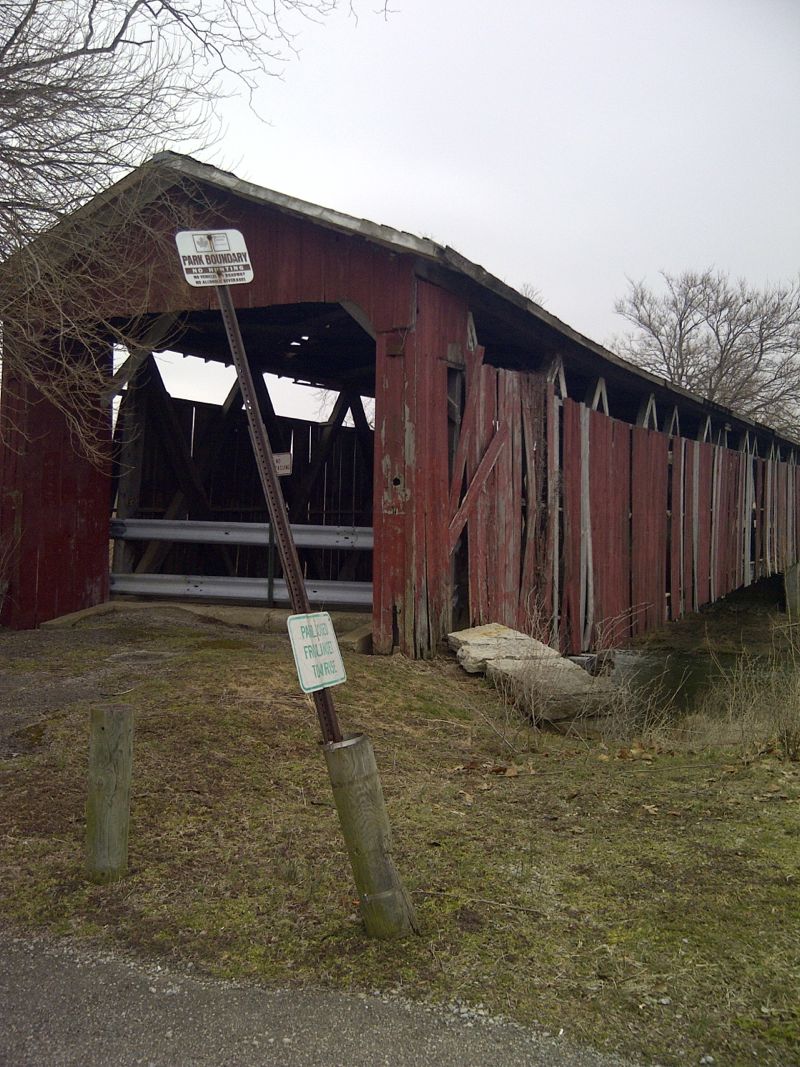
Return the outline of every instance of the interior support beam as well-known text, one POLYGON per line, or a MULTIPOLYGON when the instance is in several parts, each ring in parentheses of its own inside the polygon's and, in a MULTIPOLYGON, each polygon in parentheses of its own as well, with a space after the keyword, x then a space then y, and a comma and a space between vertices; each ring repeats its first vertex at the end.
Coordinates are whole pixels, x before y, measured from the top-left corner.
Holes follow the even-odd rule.
POLYGON ((154 349, 160 349, 174 331, 180 317, 177 313, 169 313, 160 315, 150 323, 142 336, 138 345, 132 349, 128 357, 113 375, 110 381, 106 395, 106 399, 110 400, 124 389, 147 359, 154 349))
MULTIPOLYGON (((141 486, 145 431, 145 407, 139 387, 141 374, 135 374, 123 395, 116 423, 114 441, 118 473, 115 497, 115 517, 122 519, 135 516, 140 507, 141 486)), ((134 556, 132 546, 122 541, 115 541, 113 556, 113 570, 117 573, 132 573, 134 556)))
MULTIPOLYGON (((141 389, 152 416, 151 426, 158 435, 180 487, 168 509, 165 518, 174 518, 184 509, 197 518, 210 518, 211 508, 202 476, 186 444, 169 395, 162 380, 155 358, 150 354, 142 367, 143 375, 141 389)), ((136 573, 145 573, 160 564, 159 556, 164 550, 164 546, 157 542, 150 542, 136 567, 136 573)), ((220 552, 225 568, 230 575, 236 572, 231 555, 224 546, 220 546, 220 552)))
POLYGON ((332 448, 347 412, 350 408, 352 396, 343 392, 339 394, 329 418, 324 425, 318 446, 315 451, 314 458, 303 485, 298 488, 293 504, 293 518, 295 522, 302 521, 308 506, 313 489, 322 470, 330 455, 332 448))

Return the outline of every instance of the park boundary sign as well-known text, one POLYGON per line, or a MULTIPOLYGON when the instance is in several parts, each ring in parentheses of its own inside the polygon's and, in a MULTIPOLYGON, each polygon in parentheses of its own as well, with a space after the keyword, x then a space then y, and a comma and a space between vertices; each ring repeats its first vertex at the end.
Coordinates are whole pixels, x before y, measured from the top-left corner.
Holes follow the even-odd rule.
POLYGON ((241 284, 253 282, 254 274, 243 235, 240 231, 232 229, 208 231, 181 231, 174 235, 185 279, 192 287, 202 287, 241 284))
POLYGON ((303 692, 308 693, 346 682, 346 673, 329 612, 306 613, 288 616, 287 625, 300 685, 303 692))

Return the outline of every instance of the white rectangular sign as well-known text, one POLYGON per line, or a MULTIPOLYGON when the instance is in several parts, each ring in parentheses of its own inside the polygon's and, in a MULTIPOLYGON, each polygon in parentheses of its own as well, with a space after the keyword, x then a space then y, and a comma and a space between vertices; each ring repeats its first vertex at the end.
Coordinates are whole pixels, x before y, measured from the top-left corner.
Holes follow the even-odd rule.
POLYGON ((210 231, 179 231, 175 237, 176 243, 186 281, 193 287, 241 284, 252 282, 254 274, 243 235, 237 230, 214 230, 210 231))
POLYGON ((292 453, 273 453, 275 463, 277 472, 280 477, 292 475, 292 453))
POLYGON ((308 693, 327 687, 340 684, 346 681, 346 673, 329 613, 325 612, 291 615, 286 620, 301 689, 308 693))

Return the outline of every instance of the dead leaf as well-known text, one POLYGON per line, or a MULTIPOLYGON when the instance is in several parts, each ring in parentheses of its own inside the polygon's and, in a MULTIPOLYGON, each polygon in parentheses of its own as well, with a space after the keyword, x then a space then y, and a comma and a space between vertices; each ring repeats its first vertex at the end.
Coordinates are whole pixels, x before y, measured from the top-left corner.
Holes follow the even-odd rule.
POLYGON ((658 814, 659 810, 657 806, 649 804, 643 804, 642 806, 645 811, 649 814, 654 815, 658 814))
POLYGON ((473 759, 466 762, 453 768, 450 773, 453 774, 477 770, 481 766, 478 760, 473 759))
POLYGON ((466 806, 472 806, 474 802, 474 798, 473 795, 463 790, 460 790, 458 795, 463 797, 463 801, 466 806))
POLYGON ((519 770, 515 765, 511 765, 507 767, 504 773, 504 777, 517 777, 519 774, 519 770))

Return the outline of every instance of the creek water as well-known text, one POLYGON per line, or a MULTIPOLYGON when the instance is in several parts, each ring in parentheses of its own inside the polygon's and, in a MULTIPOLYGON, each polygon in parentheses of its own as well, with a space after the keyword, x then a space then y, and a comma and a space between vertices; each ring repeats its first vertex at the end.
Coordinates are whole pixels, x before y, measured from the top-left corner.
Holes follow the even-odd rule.
POLYGON ((732 674, 745 672, 750 677, 763 673, 765 683, 777 672, 797 670, 800 665, 798 632, 790 626, 785 611, 782 576, 776 575, 736 591, 698 613, 689 615, 664 627, 650 644, 616 651, 612 679, 633 692, 655 697, 678 716, 698 710, 711 690, 725 685, 732 674))
MULTIPOLYGON (((651 697, 666 708, 671 708, 677 716, 696 710, 712 687, 735 669, 739 654, 731 653, 711 653, 704 651, 691 652, 671 650, 628 650, 616 650, 613 670, 611 676, 612 680, 633 692, 651 697)), ((765 660, 764 669, 769 668, 765 660)))

